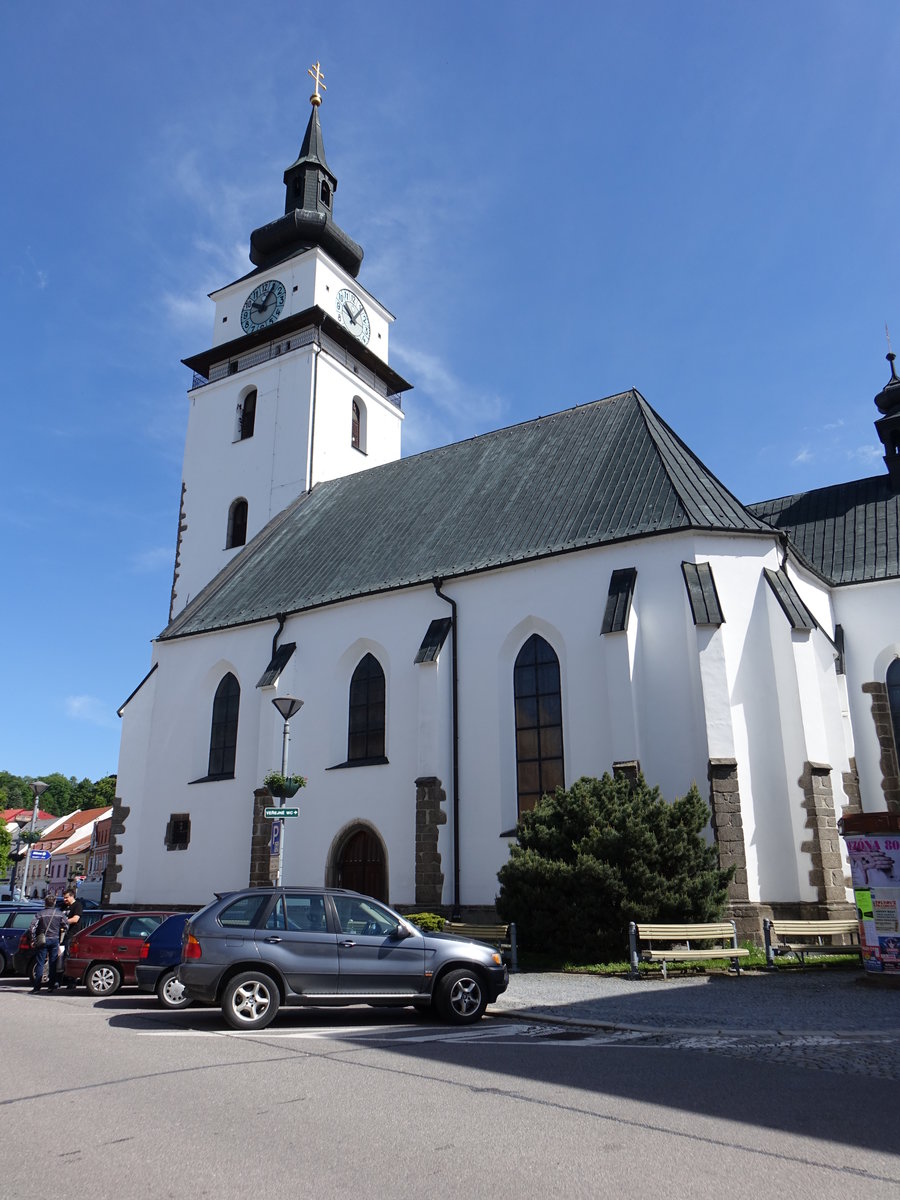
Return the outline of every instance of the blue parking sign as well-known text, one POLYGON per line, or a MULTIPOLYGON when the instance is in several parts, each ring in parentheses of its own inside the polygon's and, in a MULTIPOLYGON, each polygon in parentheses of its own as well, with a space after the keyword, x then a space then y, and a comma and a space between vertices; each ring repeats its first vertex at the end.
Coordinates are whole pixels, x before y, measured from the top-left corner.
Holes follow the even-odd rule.
POLYGON ((281 839, 282 823, 279 819, 273 823, 270 840, 270 854, 274 856, 278 854, 281 839))

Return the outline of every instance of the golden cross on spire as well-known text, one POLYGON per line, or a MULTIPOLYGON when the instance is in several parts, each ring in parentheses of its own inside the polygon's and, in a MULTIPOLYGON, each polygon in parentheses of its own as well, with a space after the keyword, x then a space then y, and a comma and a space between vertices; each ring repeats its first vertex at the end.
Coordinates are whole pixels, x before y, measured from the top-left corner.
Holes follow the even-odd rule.
POLYGON ((322 104, 322 98, 319 89, 323 92, 327 89, 323 81, 324 75, 321 70, 319 60, 312 67, 308 69, 308 74, 313 78, 315 90, 313 94, 310 98, 310 102, 315 108, 322 104))

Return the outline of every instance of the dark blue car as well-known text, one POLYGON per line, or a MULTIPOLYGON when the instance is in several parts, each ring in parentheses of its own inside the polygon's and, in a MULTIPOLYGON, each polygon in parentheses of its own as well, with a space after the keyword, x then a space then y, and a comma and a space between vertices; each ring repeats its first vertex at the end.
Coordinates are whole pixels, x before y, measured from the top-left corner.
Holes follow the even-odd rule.
POLYGON ((166 1008, 175 1009, 186 1007, 191 1001, 175 974, 180 962, 184 927, 191 914, 184 913, 171 916, 161 923, 143 944, 135 971, 138 990, 146 992, 155 992, 160 1003, 166 1008))
POLYGON ((23 932, 28 930, 35 916, 43 911, 43 904, 25 904, 0 911, 0 976, 12 966, 14 956, 19 947, 23 932))

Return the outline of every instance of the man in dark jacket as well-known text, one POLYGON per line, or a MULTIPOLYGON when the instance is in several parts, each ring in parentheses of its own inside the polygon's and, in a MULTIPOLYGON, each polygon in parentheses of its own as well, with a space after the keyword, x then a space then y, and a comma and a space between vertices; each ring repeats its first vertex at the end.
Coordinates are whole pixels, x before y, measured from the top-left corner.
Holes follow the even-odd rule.
POLYGON ((57 967, 61 933, 68 927, 68 920, 64 913, 57 909, 54 899, 50 894, 44 897, 44 910, 33 919, 30 928, 32 942, 37 951, 35 960, 33 993, 40 992, 45 966, 49 958, 48 990, 52 992, 58 988, 57 967))

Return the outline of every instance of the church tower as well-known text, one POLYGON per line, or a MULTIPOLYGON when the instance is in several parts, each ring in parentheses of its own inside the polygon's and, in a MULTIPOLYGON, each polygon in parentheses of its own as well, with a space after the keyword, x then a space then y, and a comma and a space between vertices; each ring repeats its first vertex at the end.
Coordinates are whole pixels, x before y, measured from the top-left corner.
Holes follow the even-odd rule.
POLYGON ((323 79, 318 62, 309 72, 315 81, 310 118, 298 157, 284 172, 285 215, 253 231, 250 241, 252 272, 210 294, 216 306, 211 347, 182 361, 194 371, 184 458, 177 548, 170 609, 170 620, 277 514, 317 483, 400 458, 403 393, 411 386, 388 366, 388 341, 393 315, 357 281, 364 250, 334 222, 332 209, 338 181, 326 161, 319 115, 323 79))

